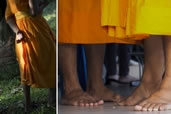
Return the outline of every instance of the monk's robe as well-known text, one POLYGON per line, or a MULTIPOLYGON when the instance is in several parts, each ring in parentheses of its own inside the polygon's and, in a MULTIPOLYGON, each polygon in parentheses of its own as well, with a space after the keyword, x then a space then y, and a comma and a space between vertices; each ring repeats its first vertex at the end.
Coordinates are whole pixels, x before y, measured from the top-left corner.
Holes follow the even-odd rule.
POLYGON ((16 51, 17 59, 19 64, 21 79, 21 83, 24 84, 30 85, 31 87, 40 88, 55 88, 56 86, 56 44, 55 37, 52 32, 52 31, 44 18, 40 15, 34 17, 30 15, 28 0, 8 0, 7 4, 6 13, 6 20, 8 20, 11 16, 15 16, 16 23, 19 29, 23 32, 24 36, 24 41, 20 42, 21 43, 16 43, 16 51))
POLYGON ((102 12, 101 25, 106 28, 109 36, 111 36, 120 38, 125 39, 140 40, 145 38, 149 36, 150 35, 171 35, 171 7, 171 1, 169 0, 102 0, 102 12))
POLYGON ((124 39, 124 40, 116 38, 110 37, 108 35, 105 28, 101 27, 101 4, 101 0, 59 0, 59 12, 58 10, 59 16, 58 14, 59 20, 59 24, 58 28, 59 32, 59 40, 58 38, 59 43, 79 44, 94 44, 113 43, 136 43, 137 41, 130 39, 124 39))

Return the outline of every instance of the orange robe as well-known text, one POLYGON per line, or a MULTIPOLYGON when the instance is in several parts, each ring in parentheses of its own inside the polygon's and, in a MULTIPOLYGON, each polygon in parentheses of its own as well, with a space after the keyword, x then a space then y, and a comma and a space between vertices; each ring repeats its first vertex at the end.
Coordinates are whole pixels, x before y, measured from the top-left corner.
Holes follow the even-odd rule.
POLYGON ((29 16, 29 9, 28 0, 8 0, 8 2, 6 12, 6 20, 12 16, 15 16, 16 23, 20 30, 23 31, 25 40, 20 43, 16 43, 16 53, 19 65, 21 78, 21 83, 29 85, 33 87, 40 88, 55 88, 56 86, 56 49, 55 38, 52 32, 45 19, 40 15, 35 17, 29 16))
POLYGON ((124 39, 130 38, 133 40, 140 40, 145 38, 149 36, 150 35, 171 35, 171 12, 171 1, 169 0, 101 0, 102 2, 102 8, 101 6, 102 15, 101 22, 103 27, 106 27, 108 30, 108 34, 111 36, 120 38, 124 39))
POLYGON ((103 29, 101 26, 101 0, 59 0, 59 29, 58 27, 59 33, 59 43, 63 43, 80 44, 91 44, 110 43, 136 43, 137 41, 130 39, 124 39, 124 40, 116 38, 111 37, 110 38, 106 32, 107 29, 103 29))

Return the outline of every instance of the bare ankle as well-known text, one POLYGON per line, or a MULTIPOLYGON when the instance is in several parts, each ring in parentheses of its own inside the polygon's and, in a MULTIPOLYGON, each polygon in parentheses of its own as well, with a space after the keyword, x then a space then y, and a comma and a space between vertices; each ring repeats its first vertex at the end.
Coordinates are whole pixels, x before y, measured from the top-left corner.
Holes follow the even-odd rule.
POLYGON ((66 95, 70 95, 68 94, 74 93, 79 91, 80 92, 85 92, 80 88, 70 88, 69 90, 65 90, 64 93, 66 95))
POLYGON ((142 83, 149 85, 156 84, 156 83, 159 84, 160 84, 160 83, 162 80, 163 74, 161 73, 156 74, 152 73, 150 74, 144 74, 143 76, 142 83), (153 82, 153 83, 152 84, 152 82, 153 82))

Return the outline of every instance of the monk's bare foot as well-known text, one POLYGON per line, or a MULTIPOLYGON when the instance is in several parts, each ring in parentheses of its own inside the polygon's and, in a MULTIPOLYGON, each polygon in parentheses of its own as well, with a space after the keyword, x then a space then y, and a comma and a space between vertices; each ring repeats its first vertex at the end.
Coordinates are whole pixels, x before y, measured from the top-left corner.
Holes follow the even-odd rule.
POLYGON ((103 103, 103 101, 101 100, 98 101, 85 92, 84 93, 81 89, 78 89, 74 90, 67 94, 62 98, 62 104, 65 105, 81 106, 95 106, 99 105, 103 103))
POLYGON ((118 104, 122 106, 124 105, 128 106, 132 106, 137 104, 141 102, 143 100, 147 98, 159 88, 160 84, 160 83, 162 79, 153 79, 151 83, 151 81, 148 81, 142 80, 140 85, 133 91, 132 95, 127 98, 119 103, 118 104))
POLYGON ((171 100, 170 93, 171 95, 171 90, 166 88, 167 89, 161 89, 153 94, 152 96, 147 99, 143 101, 139 104, 135 106, 135 110, 140 111, 157 111, 170 110, 171 108, 171 100))
POLYGON ((159 36, 152 36, 151 38, 144 40, 144 62, 145 60, 144 66, 143 79, 142 77, 141 83, 133 92, 131 96, 130 96, 125 100, 119 103, 121 105, 135 105, 142 101, 143 100, 147 98, 157 90, 159 89, 160 84, 162 80, 162 78, 164 71, 165 66, 164 65, 165 61, 164 60, 163 43, 162 38, 159 36))
POLYGON ((101 99, 106 102, 119 102, 121 97, 117 94, 115 93, 111 90, 103 86, 104 87, 100 87, 96 89, 90 88, 86 91, 93 97, 97 99, 101 99))
POLYGON ((157 111, 170 110, 171 108, 171 85, 170 83, 171 79, 166 77, 162 82, 160 89, 154 93, 147 99, 143 101, 139 104, 135 106, 135 110, 140 111, 157 111))

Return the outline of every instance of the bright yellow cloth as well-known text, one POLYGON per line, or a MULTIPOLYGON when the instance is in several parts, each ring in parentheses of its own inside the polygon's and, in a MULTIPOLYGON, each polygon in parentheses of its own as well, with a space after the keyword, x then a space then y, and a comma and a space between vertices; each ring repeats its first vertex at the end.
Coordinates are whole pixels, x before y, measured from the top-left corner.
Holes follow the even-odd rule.
POLYGON ((171 35, 171 1, 169 0, 132 0, 137 2, 133 2, 131 8, 132 6, 132 10, 136 10, 135 16, 136 14, 135 20, 135 24, 132 28, 130 27, 133 31, 130 32, 130 34, 144 34, 161 35, 171 35), (134 5, 135 3, 135 7, 134 5))
POLYGON ((154 35, 171 35, 171 8, 171 1, 169 0, 102 0, 102 13, 101 22, 102 26, 107 28, 108 30, 108 34, 115 37, 119 38, 126 39, 130 38, 136 40, 140 40, 146 37, 151 34, 154 35))
POLYGON ((91 44, 110 43, 135 43, 138 42, 131 39, 124 39, 124 40, 111 37, 108 36, 106 32, 106 30, 101 27, 101 1, 99 0, 59 0, 59 30, 59 42, 62 43, 82 44, 91 44))
POLYGON ((6 19, 7 19, 11 16, 16 16, 16 21, 17 25, 22 32, 23 30, 25 40, 24 41, 20 43, 16 43, 16 53, 20 69, 21 81, 22 84, 26 84, 37 88, 55 88, 56 86, 56 53, 55 38, 51 30, 46 21, 42 16, 38 16, 34 17, 29 16, 29 13, 28 0, 8 0, 8 3, 6 11, 6 19))

